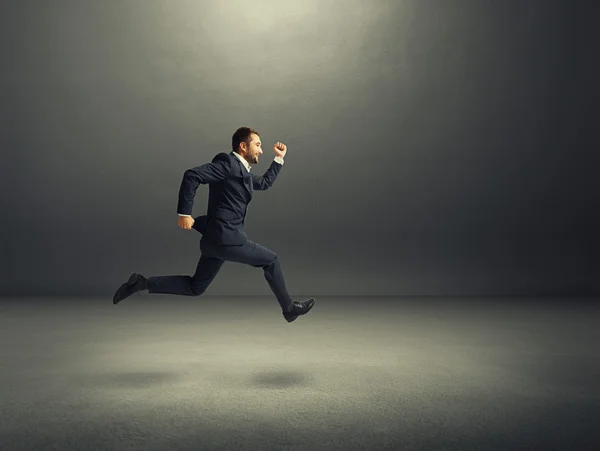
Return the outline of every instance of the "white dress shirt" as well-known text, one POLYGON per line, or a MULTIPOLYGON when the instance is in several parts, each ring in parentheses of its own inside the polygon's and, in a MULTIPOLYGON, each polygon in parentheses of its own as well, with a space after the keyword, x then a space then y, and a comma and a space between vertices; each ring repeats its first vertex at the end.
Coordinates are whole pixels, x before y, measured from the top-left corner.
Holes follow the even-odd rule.
MULTIPOLYGON (((242 163, 247 170, 249 173, 251 168, 251 167, 247 161, 240 155, 236 152, 234 151, 233 153, 242 163)), ((274 161, 282 165, 284 164, 284 161, 282 157, 276 156, 274 159, 274 161)), ((191 217, 191 215, 181 214, 178 215, 180 216, 184 216, 191 217)))

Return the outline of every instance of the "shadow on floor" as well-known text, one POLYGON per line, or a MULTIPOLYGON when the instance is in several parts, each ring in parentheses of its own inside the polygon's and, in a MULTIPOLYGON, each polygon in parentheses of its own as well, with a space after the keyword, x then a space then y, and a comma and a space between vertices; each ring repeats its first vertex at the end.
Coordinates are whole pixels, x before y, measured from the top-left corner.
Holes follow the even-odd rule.
POLYGON ((271 371, 267 372, 261 372, 256 374, 252 379, 253 385, 265 388, 283 388, 293 386, 306 386, 310 380, 309 376, 298 371, 271 371))

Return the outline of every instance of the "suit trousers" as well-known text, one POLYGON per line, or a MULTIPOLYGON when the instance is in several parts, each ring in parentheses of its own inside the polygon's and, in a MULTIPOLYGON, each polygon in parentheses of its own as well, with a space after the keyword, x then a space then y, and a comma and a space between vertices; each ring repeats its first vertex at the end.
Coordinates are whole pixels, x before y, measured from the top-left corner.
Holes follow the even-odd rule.
POLYGON ((150 293, 174 294, 178 295, 197 296, 203 294, 218 273, 225 261, 241 263, 262 268, 264 272, 264 276, 281 307, 283 312, 290 312, 293 308, 293 302, 286 289, 284 277, 280 262, 276 253, 253 241, 248 240, 242 245, 223 245, 212 243, 203 238, 200 242, 201 255, 193 276, 181 275, 154 276, 148 278, 147 288, 150 293))

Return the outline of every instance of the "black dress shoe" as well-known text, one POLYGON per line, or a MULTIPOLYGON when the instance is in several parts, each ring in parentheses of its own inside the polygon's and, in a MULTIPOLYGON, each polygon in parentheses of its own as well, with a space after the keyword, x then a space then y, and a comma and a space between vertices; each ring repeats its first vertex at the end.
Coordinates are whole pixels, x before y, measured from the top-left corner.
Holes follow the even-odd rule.
POLYGON ((119 289, 115 293, 113 300, 113 305, 118 303, 132 294, 142 290, 147 289, 147 279, 142 275, 137 273, 133 273, 127 282, 121 285, 119 289))
POLYGON ((293 307, 292 311, 288 312, 283 312, 283 315, 287 322, 291 322, 295 320, 299 315, 303 315, 307 313, 311 310, 315 303, 315 298, 311 298, 304 301, 293 301, 293 307))

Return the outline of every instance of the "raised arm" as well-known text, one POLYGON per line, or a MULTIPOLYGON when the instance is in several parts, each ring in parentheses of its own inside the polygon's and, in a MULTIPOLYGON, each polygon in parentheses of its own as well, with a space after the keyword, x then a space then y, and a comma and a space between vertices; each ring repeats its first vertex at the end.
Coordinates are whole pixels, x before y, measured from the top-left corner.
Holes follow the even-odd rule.
POLYGON ((272 186, 280 171, 283 164, 283 159, 280 157, 275 157, 275 158, 268 169, 262 176, 252 175, 253 188, 256 190, 266 190, 272 186))
POLYGON ((179 191, 178 200, 177 211, 179 215, 192 215, 193 203, 196 191, 199 185, 217 182, 224 179, 229 175, 231 168, 231 164, 228 155, 224 153, 220 153, 214 158, 212 162, 186 170, 183 176, 179 191))

